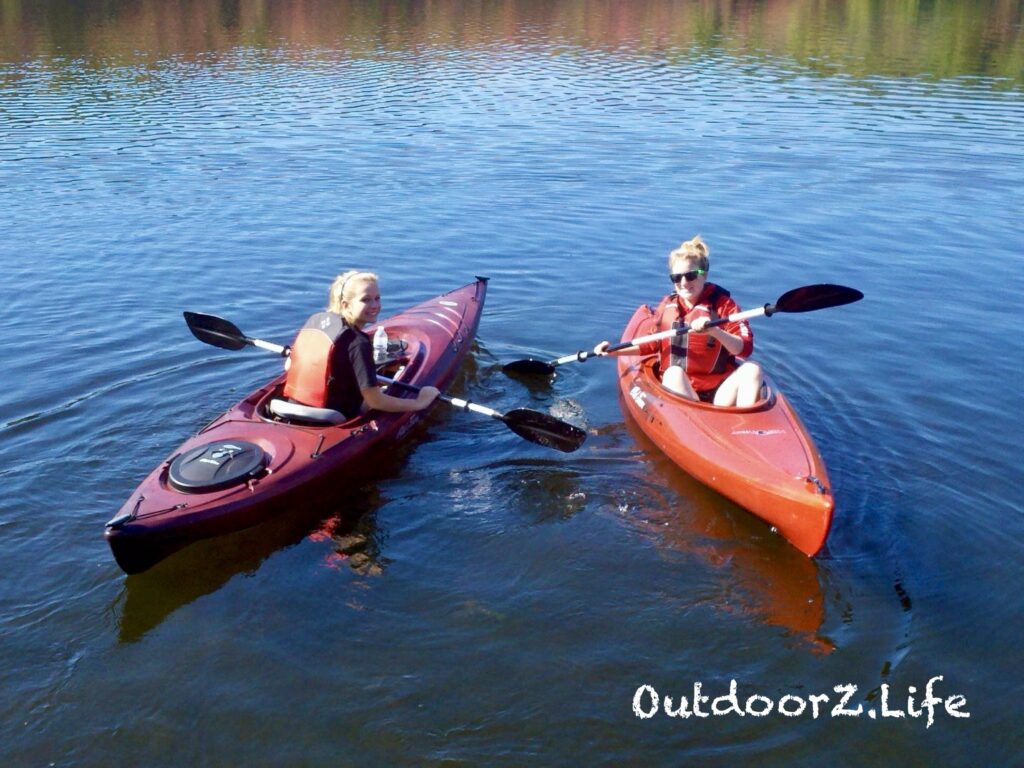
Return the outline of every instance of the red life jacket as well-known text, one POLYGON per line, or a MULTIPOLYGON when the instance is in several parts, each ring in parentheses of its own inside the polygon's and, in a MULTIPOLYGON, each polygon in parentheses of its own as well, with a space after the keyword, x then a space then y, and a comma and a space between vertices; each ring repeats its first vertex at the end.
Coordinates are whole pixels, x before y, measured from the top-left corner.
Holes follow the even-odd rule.
POLYGON ((330 383, 334 377, 332 369, 333 351, 338 340, 347 327, 339 315, 325 311, 312 315, 297 335, 291 347, 290 361, 283 393, 286 398, 313 407, 327 407, 330 383))
MULTIPOLYGON (((688 334, 664 341, 660 348, 661 371, 673 364, 683 368, 697 392, 713 390, 738 366, 735 356, 729 353, 719 341, 709 334, 688 334)), ((693 308, 680 318, 683 309, 675 293, 669 295, 660 304, 656 317, 658 331, 691 323, 702 315, 714 321, 739 309, 726 289, 711 283, 693 308)), ((742 335, 747 340, 747 344, 752 350, 752 337, 745 321, 726 326, 725 330, 742 335)))

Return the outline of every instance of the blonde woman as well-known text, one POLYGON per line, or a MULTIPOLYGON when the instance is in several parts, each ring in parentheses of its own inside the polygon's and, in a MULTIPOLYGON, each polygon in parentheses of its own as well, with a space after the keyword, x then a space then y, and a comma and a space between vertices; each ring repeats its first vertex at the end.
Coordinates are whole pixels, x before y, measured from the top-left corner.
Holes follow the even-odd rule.
POLYGON ((376 322, 381 308, 381 299, 378 276, 370 272, 352 270, 337 276, 330 289, 327 310, 313 314, 301 329, 292 346, 284 396, 290 400, 305 405, 336 410, 349 419, 370 409, 391 412, 404 412, 421 410, 429 406, 440 393, 434 386, 424 386, 415 399, 398 398, 384 393, 377 383, 371 340, 362 329, 376 322))
POLYGON ((712 403, 717 406, 751 406, 759 399, 763 380, 762 370, 757 363, 736 359, 749 357, 753 350, 753 334, 746 320, 709 327, 710 322, 740 312, 740 307, 725 289, 707 280, 710 267, 709 248, 699 235, 683 243, 668 255, 669 276, 675 291, 663 300, 656 313, 659 331, 686 324, 690 331, 684 335, 608 352, 609 341, 600 342, 593 351, 598 355, 661 354, 662 383, 666 388, 691 399, 712 403))

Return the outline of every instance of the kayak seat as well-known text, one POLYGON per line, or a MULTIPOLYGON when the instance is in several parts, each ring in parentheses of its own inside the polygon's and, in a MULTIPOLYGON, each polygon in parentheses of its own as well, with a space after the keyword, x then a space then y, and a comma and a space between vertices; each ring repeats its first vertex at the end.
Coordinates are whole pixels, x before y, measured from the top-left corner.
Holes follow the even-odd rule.
POLYGON ((270 400, 268 408, 271 413, 277 417, 291 421, 298 421, 316 424, 340 424, 347 420, 341 412, 332 409, 309 406, 278 398, 274 398, 270 400))

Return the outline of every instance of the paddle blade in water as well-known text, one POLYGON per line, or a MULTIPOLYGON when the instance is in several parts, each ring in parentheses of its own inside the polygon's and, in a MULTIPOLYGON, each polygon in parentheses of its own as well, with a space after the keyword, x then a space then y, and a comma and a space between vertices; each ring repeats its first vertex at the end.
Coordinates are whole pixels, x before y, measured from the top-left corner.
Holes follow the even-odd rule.
POLYGON ((551 375, 555 370, 554 366, 547 362, 530 358, 532 359, 523 359, 514 361, 504 365, 503 370, 505 373, 530 376, 543 375, 551 375))
POLYGON ((540 445, 569 453, 578 449, 586 438, 586 432, 578 427, 541 412, 523 408, 517 408, 503 415, 502 421, 514 432, 525 439, 540 445))
POLYGON ((242 350, 247 344, 243 333, 232 323, 216 316, 200 313, 185 311, 184 315, 187 325, 195 337, 205 343, 221 348, 231 350, 242 350))
POLYGON ((775 312, 801 313, 845 305, 858 301, 863 298, 863 293, 858 290, 844 286, 831 284, 814 284, 800 287, 789 291, 782 295, 771 310, 775 312))

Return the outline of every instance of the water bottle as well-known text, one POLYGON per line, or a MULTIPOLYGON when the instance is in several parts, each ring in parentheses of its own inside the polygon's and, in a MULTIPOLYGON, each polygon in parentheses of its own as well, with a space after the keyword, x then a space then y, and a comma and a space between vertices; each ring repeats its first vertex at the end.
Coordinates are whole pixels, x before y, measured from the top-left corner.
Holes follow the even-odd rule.
POLYGON ((373 337, 373 350, 375 363, 379 364, 385 361, 388 356, 388 338, 386 330, 383 326, 378 326, 373 337))

